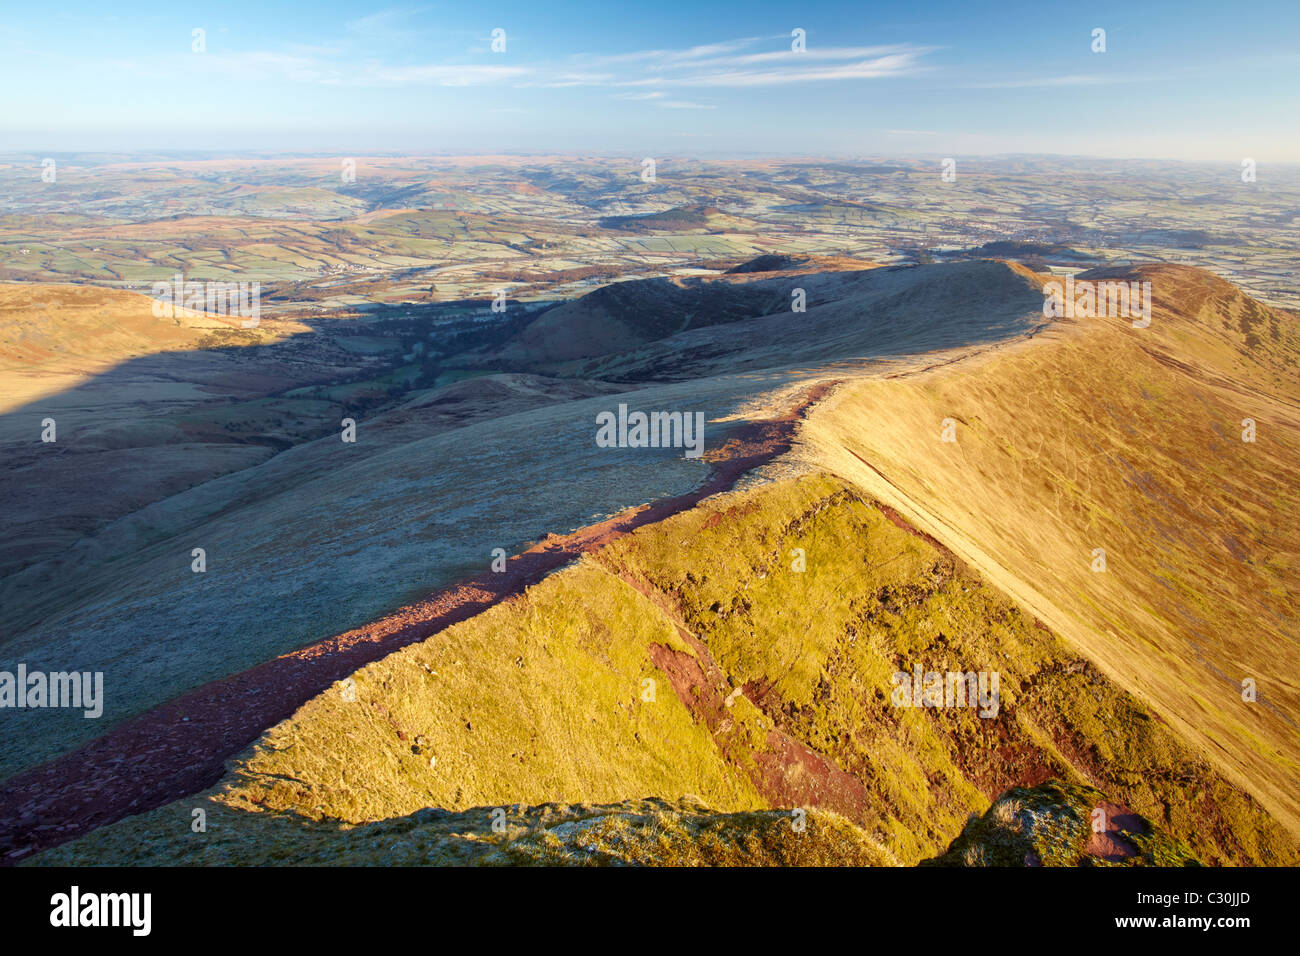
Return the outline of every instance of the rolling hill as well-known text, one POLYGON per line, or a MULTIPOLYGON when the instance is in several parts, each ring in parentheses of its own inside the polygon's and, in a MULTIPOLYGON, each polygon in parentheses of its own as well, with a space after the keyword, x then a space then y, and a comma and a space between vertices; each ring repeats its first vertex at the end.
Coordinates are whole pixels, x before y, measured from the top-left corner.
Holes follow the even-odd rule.
MULTIPOLYGON (((108 528, 89 546, 3 581, 31 623, 0 650, 114 668, 120 691, 107 727, 312 641, 327 658, 347 633, 384 633, 391 613, 412 638, 309 698, 246 747, 200 792, 104 827, 37 858, 38 862, 276 862, 426 858, 490 862, 648 862, 646 826, 664 833, 658 860, 701 841, 732 862, 750 834, 749 862, 1008 863, 1173 862, 1295 864, 1300 833, 1296 609, 1300 346, 1294 314, 1266 306, 1204 271, 1168 266, 1086 272, 1078 278, 1152 283, 1152 324, 1135 329, 1126 318, 1043 318, 1043 277, 1019 265, 982 260, 909 268, 848 268, 622 282, 546 312, 505 345, 451 357, 451 364, 495 373, 375 413, 372 444, 352 451, 325 437, 158 503, 108 528), (588 540, 575 562, 449 625, 419 629, 425 605, 399 606, 483 571, 495 546, 509 552, 651 501, 678 502, 651 521, 588 540), (709 455, 695 463, 663 449, 599 449, 592 442, 594 416, 616 403, 706 411, 709 455), (1000 675, 997 713, 981 718, 972 707, 896 707, 892 677, 915 669, 1000 675), (728 462, 747 461, 746 442, 808 400, 785 451, 703 500, 688 495, 728 462), (1078 822, 1099 805, 1132 822, 1093 846, 1078 822), (182 558, 193 540, 221 556, 221 574, 194 580, 182 558), (198 808, 219 836, 195 854, 187 819, 198 808), (78 601, 30 587, 77 570, 78 601), (809 811, 808 845, 786 841, 793 809, 809 811), (790 311, 793 290, 805 290, 807 312, 790 311), (420 413, 444 414, 434 435, 420 413), (1044 812, 1065 829, 1039 832, 1044 812)), ((0 801, 29 800, 35 765, 88 739, 89 730, 48 721, 10 757, 0 801)))

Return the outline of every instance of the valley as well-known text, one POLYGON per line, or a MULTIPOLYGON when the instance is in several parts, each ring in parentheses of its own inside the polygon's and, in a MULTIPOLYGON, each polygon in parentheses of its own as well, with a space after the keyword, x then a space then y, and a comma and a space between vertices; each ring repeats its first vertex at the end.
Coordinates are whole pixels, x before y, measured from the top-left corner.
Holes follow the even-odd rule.
MULTIPOLYGON (((323 185, 335 160, 94 162, 65 176, 79 219, 32 195, 0 216, 0 440, 6 532, 0 551, 0 669, 104 674, 103 717, 67 710, 7 709, 0 763, 0 856, 26 864, 549 863, 976 865, 1296 865, 1300 851, 1300 634, 1293 591, 1300 506, 1300 340, 1291 292, 1198 246, 1160 245, 1197 228, 1190 213, 1135 234, 1100 217, 1064 229, 1036 203, 1034 228, 1017 196, 1061 171, 1055 159, 954 190, 944 204, 998 195, 997 238, 944 229, 917 164, 659 164, 659 183, 639 184, 612 160, 479 157, 359 162, 354 191, 323 185), (180 271, 187 280, 261 282, 261 317, 161 312, 149 289, 180 271), (1149 287, 1150 322, 1045 311, 1045 290, 1060 277, 1149 287), (997 707, 896 706, 897 677, 930 672, 997 676, 997 707), (664 426, 654 441, 630 439, 631 409, 664 426), (1086 822, 1098 808, 1118 822, 1098 831, 1086 822)), ((1290 256, 1291 230, 1280 228, 1254 262, 1290 256)), ((1220 231, 1240 221, 1214 206, 1220 231)))

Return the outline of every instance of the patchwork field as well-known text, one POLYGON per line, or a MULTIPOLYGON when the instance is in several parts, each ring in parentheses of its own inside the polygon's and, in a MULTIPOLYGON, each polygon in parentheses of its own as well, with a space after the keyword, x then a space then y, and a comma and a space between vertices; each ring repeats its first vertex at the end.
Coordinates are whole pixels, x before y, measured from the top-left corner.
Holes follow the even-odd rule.
POLYGON ((805 160, 706 161, 660 156, 653 181, 642 179, 642 157, 501 156, 311 157, 157 156, 135 161, 109 156, 57 154, 57 182, 41 182, 39 155, 0 155, 0 280, 91 283, 141 291, 180 272, 195 279, 261 281, 268 311, 299 311, 307 302, 331 309, 378 303, 421 303, 490 298, 503 286, 522 300, 576 294, 609 280, 676 275, 716 260, 731 263, 764 253, 842 255, 889 264, 924 263, 967 253, 992 241, 1021 243, 1015 251, 983 254, 1031 258, 1039 265, 1062 259, 1126 265, 1165 262, 1209 268, 1267 303, 1297 307, 1292 265, 1300 249, 1294 221, 1300 181, 1294 166, 1271 166, 1258 182, 1243 183, 1236 166, 1014 157, 964 159, 955 181, 942 181, 937 160, 805 160))

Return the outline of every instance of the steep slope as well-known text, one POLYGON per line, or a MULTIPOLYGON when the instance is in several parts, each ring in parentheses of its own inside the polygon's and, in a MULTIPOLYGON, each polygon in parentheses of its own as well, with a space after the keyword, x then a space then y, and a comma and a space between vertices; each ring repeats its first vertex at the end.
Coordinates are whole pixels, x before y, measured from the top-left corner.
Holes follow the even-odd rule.
POLYGON ((1138 698, 1148 703, 1235 782, 1257 796, 1293 833, 1300 832, 1300 633, 1295 581, 1300 555, 1300 473, 1300 387, 1296 317, 1261 305, 1203 271, 1155 266, 1122 277, 1152 283, 1154 307, 1150 328, 1133 328, 1128 319, 1062 319, 1031 342, 912 378, 852 383, 823 404, 804 430, 807 458, 851 480, 948 546, 1138 698), (945 420, 955 441, 943 441, 945 420))
MULTIPOLYGON (((776 283, 807 282, 809 313, 707 326, 651 344, 660 351, 617 355, 620 387, 588 379, 567 384, 514 374, 457 383, 379 415, 367 416, 324 402, 306 419, 325 426, 274 456, 267 446, 244 444, 240 467, 206 481, 180 467, 193 460, 195 450, 165 448, 142 463, 161 461, 182 472, 149 503, 119 494, 120 510, 106 509, 92 491, 119 489, 118 482, 96 482, 93 468, 79 471, 79 487, 93 505, 53 533, 35 473, 13 469, 3 498, 46 551, 0 580, 0 668, 24 661, 31 669, 101 671, 112 688, 102 720, 89 721, 67 711, 11 714, 15 743, 0 752, 0 778, 66 753, 121 722, 184 692, 365 623, 483 570, 497 547, 516 554, 547 534, 568 532, 629 508, 686 493, 709 479, 709 459, 735 427, 785 413, 791 391, 841 376, 840 359, 890 375, 950 358, 931 354, 940 347, 963 355, 1034 329, 1039 297, 1024 276, 999 263, 966 263, 958 266, 767 277, 776 283), (603 448, 594 443, 596 416, 626 403, 633 409, 701 412, 706 418, 705 458, 688 458, 675 448, 603 448), (356 442, 344 443, 337 427, 344 414, 357 420, 356 442), (204 548, 207 571, 192 571, 194 548, 204 548)), ((81 433, 55 450, 26 441, 24 456, 89 447, 88 434, 81 433)), ((39 462, 48 483, 72 470, 48 453, 39 462)), ((744 276, 724 284, 733 293, 765 281, 744 276)), ((85 428, 97 427, 109 403, 101 398, 85 428)), ((145 486, 162 466, 129 470, 145 486)))
POLYGON ((1034 331, 1042 322, 1042 297, 1033 275, 1019 266, 990 260, 914 267, 851 268, 839 259, 837 271, 808 271, 807 267, 778 273, 731 274, 710 278, 636 280, 610 285, 545 313, 509 343, 479 360, 549 374, 628 380, 677 380, 748 370, 861 359, 868 356, 911 353, 983 344, 1034 331))
MULTIPOLYGON (((494 808, 515 819, 520 805, 694 797, 712 811, 730 814, 775 809, 816 808, 839 815, 863 832, 850 840, 842 862, 864 862, 862 846, 874 847, 874 862, 915 863, 944 852, 970 814, 982 812, 1006 789, 1059 777, 1094 786, 1185 841, 1206 862, 1295 862, 1296 846, 1252 799, 1226 782, 1158 719, 939 547, 839 480, 814 475, 726 495, 626 536, 507 602, 362 669, 267 733, 212 791, 102 829, 37 859, 42 863, 321 860, 330 841, 342 860, 374 846, 369 836, 407 833, 395 819, 430 820, 428 806, 462 814, 459 824, 492 841, 494 808), (999 691, 994 708, 896 706, 893 675, 917 669, 998 672, 999 691), (215 834, 213 841, 181 824, 202 808, 215 834)), ((757 818, 724 841, 761 834, 757 818)))
MULTIPOLYGON (((628 392, 646 408, 704 404, 713 422, 752 420, 794 388, 833 376, 843 384, 813 412, 792 455, 755 475, 753 489, 715 500, 609 545, 512 600, 368 666, 267 733, 211 792, 102 830, 46 858, 112 861, 134 842, 139 862, 173 862, 194 850, 173 822, 197 806, 232 833, 273 820, 287 833, 305 825, 347 855, 352 826, 372 826, 439 807, 448 811, 698 796, 713 815, 815 806, 844 817, 890 860, 910 864, 942 855, 968 819, 1008 789, 1062 780, 1064 804, 1101 798, 1069 789, 1088 785, 1209 863, 1296 863, 1297 736, 1296 521, 1299 504, 1296 317, 1261 305, 1204 272, 1168 267, 1094 275, 1152 282, 1156 301, 1149 329, 1118 319, 1041 319, 1043 276, 1000 262, 796 277, 829 296, 799 315, 779 314, 687 329, 568 365, 609 375, 717 376, 628 392), (1000 675, 997 713, 893 706, 891 675, 915 669, 1000 675), (893 350, 921 355, 863 370, 867 359, 893 350), (1258 425, 1256 441, 1241 441, 1244 417, 1258 425), (762 375, 719 375, 733 369, 774 369, 762 375)), ((655 455, 617 465, 590 450, 590 420, 611 398, 598 383, 586 398, 386 449, 279 499, 258 500, 212 523, 231 545, 238 571, 182 610, 224 621, 241 600, 250 606, 227 669, 345 620, 361 626, 386 600, 482 553, 485 529, 569 520, 616 484, 625 503, 639 501, 680 459, 655 455), (408 548, 396 532, 428 520, 430 487, 455 504, 434 548, 408 548), (255 595, 285 592, 284 580, 255 581, 270 570, 301 585, 267 629, 255 595), (305 539, 319 568, 283 568, 305 539), (262 534, 252 547, 231 534, 250 524, 262 534), (366 483, 365 507, 337 512, 366 483), (361 548, 367 563, 339 561, 345 547, 361 548), (365 578, 380 594, 338 587, 365 578)), ((142 627, 166 627, 166 584, 138 603, 49 622, 34 638, 111 628, 110 651, 132 650, 142 627)), ((214 650, 233 651, 226 635, 187 635, 176 657, 211 668, 214 650)), ((195 677, 171 675, 138 693, 147 704, 195 677)), ((698 480, 702 461, 670 475, 679 488, 698 480)), ((787 290, 795 276, 743 280, 787 290)), ((285 843, 280 858, 327 850, 285 843)), ((1171 844, 1150 860, 1184 859, 1171 844)), ((142 573, 165 567, 160 549, 142 573)), ((991 819, 1014 830, 1016 813, 991 819)))

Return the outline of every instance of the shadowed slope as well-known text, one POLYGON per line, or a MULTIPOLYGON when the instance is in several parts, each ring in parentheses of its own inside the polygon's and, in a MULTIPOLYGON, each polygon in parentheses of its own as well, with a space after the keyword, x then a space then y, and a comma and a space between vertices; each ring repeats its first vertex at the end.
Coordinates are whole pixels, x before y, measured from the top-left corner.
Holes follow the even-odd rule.
POLYGON ((728 442, 710 456, 712 471, 709 481, 689 494, 628 511, 565 536, 552 536, 495 569, 354 630, 276 658, 222 680, 216 680, 120 724, 82 748, 0 783, 0 849, 10 861, 59 843, 132 812, 140 812, 210 785, 220 776, 224 761, 293 709, 364 664, 490 608, 583 554, 641 525, 658 520, 730 486, 742 474, 788 449, 796 421, 827 389, 816 385, 780 418, 731 430, 728 442))
MULTIPOLYGON (((176 483, 201 482, 178 491, 166 481, 156 501, 120 496, 126 515, 88 506, 94 523, 65 496, 41 497, 29 473, 12 472, 8 498, 35 540, 45 534, 46 555, 0 580, 6 615, 0 626, 0 666, 24 662, 33 670, 103 671, 108 692, 104 719, 91 722, 67 711, 11 714, 16 743, 0 754, 0 776, 71 750, 117 723, 196 687, 367 622, 482 570, 497 546, 515 554, 549 533, 564 533, 641 504, 687 494, 707 480, 708 464, 671 448, 603 448, 594 443, 596 415, 618 406, 704 413, 709 451, 735 423, 773 417, 773 393, 840 375, 839 359, 867 367, 888 351, 891 371, 929 364, 933 348, 981 348, 1032 329, 1034 294, 1023 277, 999 263, 966 263, 961 266, 784 276, 841 297, 794 317, 818 324, 796 329, 788 314, 701 328, 651 345, 661 352, 619 357, 620 375, 633 379, 671 365, 670 384, 558 383, 520 375, 460 382, 370 416, 321 400, 314 420, 328 425, 274 456, 266 446, 242 446, 246 466, 203 482, 203 473, 183 472, 176 483), (341 442, 337 423, 344 413, 357 420, 357 442, 341 442), (715 358, 693 344, 694 334, 716 339, 715 358), (192 549, 205 549, 207 571, 192 572, 192 549), (858 310, 855 289, 870 287, 872 308, 858 310)), ((90 444, 76 428, 59 447, 30 443, 24 450, 52 475, 71 471, 56 456, 90 444)), ((78 485, 92 505, 118 483, 99 483, 83 468, 78 485)), ((194 457, 164 449, 129 471, 139 481, 156 473, 148 464, 158 457, 174 463, 194 457)), ((746 277, 726 285, 741 290, 764 281, 746 277)), ((140 367, 134 360, 116 373, 131 378, 140 367)))
POLYGON ((849 360, 870 355, 913 353, 985 343, 1029 332, 1041 324, 1041 295, 1026 269, 992 260, 942 265, 880 268, 816 272, 800 271, 719 276, 707 279, 654 279, 616 283, 549 311, 486 360, 546 373, 624 380, 675 380, 727 371, 849 360))

